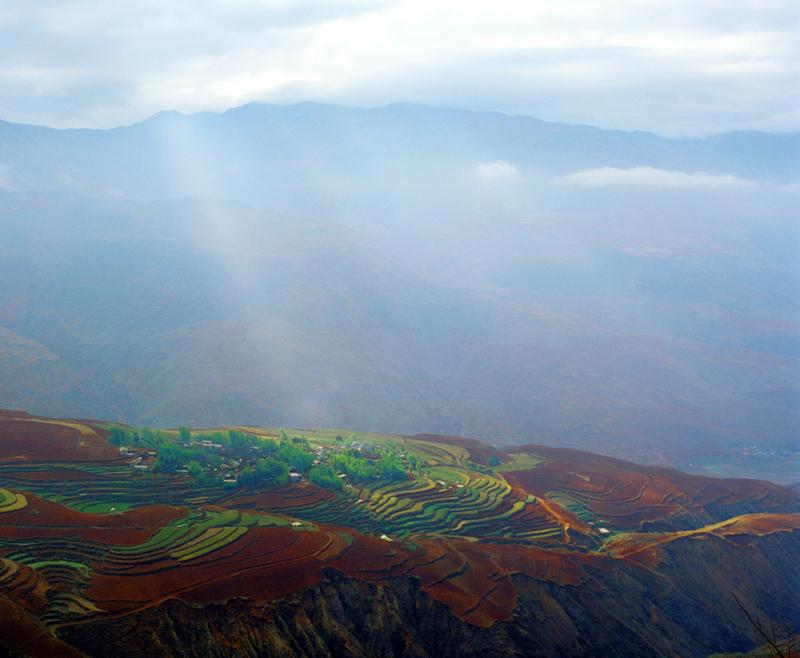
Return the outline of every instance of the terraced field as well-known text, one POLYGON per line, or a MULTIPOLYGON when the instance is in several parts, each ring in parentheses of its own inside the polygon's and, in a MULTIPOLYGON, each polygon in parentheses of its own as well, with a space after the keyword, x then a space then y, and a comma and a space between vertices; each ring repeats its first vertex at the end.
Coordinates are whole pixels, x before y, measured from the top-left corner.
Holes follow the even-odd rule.
POLYGON ((145 482, 133 477, 129 465, 116 463, 100 465, 62 463, 56 468, 46 464, 20 465, 0 464, 0 485, 33 492, 43 497, 81 511, 105 513, 113 513, 140 506, 158 504, 172 504, 195 505, 209 503, 221 497, 223 493, 221 486, 203 486, 188 477, 149 476, 145 482))
POLYGON ((27 462, 49 463, 72 462, 100 462, 118 459, 118 451, 105 440, 105 432, 83 421, 52 419, 32 416, 20 411, 0 411, 0 462, 27 462))
POLYGON ((597 525, 613 531, 676 525, 696 527, 746 511, 761 511, 778 510, 793 504, 792 493, 786 489, 770 483, 751 480, 721 479, 688 475, 672 469, 640 466, 619 460, 574 450, 537 446, 520 449, 535 455, 542 462, 533 469, 505 472, 509 482, 551 502, 571 516, 576 526, 592 532, 597 525))
POLYGON ((764 513, 742 515, 695 529, 661 533, 622 533, 609 542, 606 547, 609 553, 618 558, 637 561, 649 564, 656 562, 661 558, 660 548, 670 543, 687 538, 701 540, 713 535, 722 538, 738 538, 737 543, 746 543, 748 539, 782 531, 800 530, 800 514, 771 514, 764 513))
MULTIPOLYGON (((329 491, 307 481, 271 488, 202 483, 186 473, 136 475, 114 446, 104 446, 104 427, 87 422, 21 418, 17 413, 0 419, 0 544, 0 609, 14 610, 15 627, 49 648, 60 630, 133 614, 176 598, 192 605, 221 604, 237 598, 262 606, 324 582, 332 572, 377 584, 401 577, 415 578, 423 592, 469 624, 482 627, 513 618, 517 600, 516 575, 569 587, 593 581, 620 561, 647 570, 657 569, 665 546, 710 536, 738 545, 748 537, 800 531, 800 502, 791 491, 755 481, 718 481, 571 451, 531 446, 502 451, 458 437, 354 435, 345 441, 338 430, 309 432, 299 442, 320 458, 366 443, 365 453, 392 454, 406 468, 405 477, 388 480, 370 476, 329 491), (41 438, 44 431, 48 438, 34 450, 27 445, 41 438)), ((258 436, 275 438, 278 430, 247 428, 258 436)))
POLYGON ((562 537, 563 525, 526 492, 512 488, 501 474, 481 472, 470 467, 470 453, 463 448, 416 439, 402 439, 403 445, 426 462, 426 473, 405 481, 385 483, 379 481, 354 485, 338 496, 325 495, 309 487, 298 487, 285 494, 243 497, 239 495, 226 500, 222 504, 277 509, 320 522, 349 526, 360 531, 402 537, 421 534, 430 534, 472 537, 500 537, 533 541, 562 537))
POLYGON ((4 489, 0 489, 0 513, 8 512, 12 512, 23 508, 27 505, 27 501, 24 495, 4 489))

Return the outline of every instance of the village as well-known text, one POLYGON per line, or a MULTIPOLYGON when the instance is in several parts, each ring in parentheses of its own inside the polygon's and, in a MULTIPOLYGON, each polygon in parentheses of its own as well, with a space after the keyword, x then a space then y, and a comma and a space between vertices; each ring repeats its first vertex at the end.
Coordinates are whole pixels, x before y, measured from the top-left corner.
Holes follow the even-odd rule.
POLYGON ((388 450, 370 442, 338 436, 328 444, 310 444, 306 438, 297 436, 289 438, 283 430, 277 439, 266 438, 236 431, 216 432, 211 435, 193 434, 181 427, 178 440, 164 432, 115 430, 110 439, 119 445, 119 456, 127 461, 133 472, 140 475, 166 473, 195 478, 208 484, 215 483, 228 487, 247 486, 277 486, 300 483, 308 479, 327 488, 341 489, 347 481, 390 480, 408 479, 410 471, 418 468, 416 458, 402 451, 388 450))

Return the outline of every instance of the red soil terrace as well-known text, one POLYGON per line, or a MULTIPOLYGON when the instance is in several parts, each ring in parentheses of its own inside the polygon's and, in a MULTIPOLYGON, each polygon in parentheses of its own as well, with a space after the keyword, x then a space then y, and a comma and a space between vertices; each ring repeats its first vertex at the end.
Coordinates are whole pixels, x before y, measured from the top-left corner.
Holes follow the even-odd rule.
POLYGON ((592 511, 594 515, 620 528, 636 528, 643 523, 661 520, 680 511, 701 510, 710 505, 734 505, 745 501, 756 502, 764 509, 778 509, 792 501, 793 495, 788 489, 767 482, 745 479, 722 479, 686 474, 670 468, 642 466, 616 459, 575 450, 536 445, 518 449, 538 455, 546 460, 540 467, 528 470, 505 473, 508 482, 544 499, 549 492, 564 491, 592 511))
POLYGON ((57 420, 35 416, 19 411, 0 411, 0 462, 44 462, 48 463, 69 462, 92 462, 113 460, 119 457, 117 448, 106 441, 102 431, 89 426, 84 421, 66 420, 57 420))

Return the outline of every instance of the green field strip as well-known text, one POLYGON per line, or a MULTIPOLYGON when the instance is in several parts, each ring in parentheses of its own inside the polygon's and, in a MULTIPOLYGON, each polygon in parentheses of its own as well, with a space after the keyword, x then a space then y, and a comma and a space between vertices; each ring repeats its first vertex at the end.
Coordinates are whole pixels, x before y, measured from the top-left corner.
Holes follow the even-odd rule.
POLYGON ((203 525, 207 527, 213 527, 233 525, 238 524, 241 520, 241 513, 237 510, 226 510, 221 512, 215 512, 209 516, 203 525))
POLYGON ((449 500, 444 502, 430 502, 425 505, 421 515, 412 518, 404 519, 399 518, 392 519, 392 527, 401 532, 421 532, 425 531, 436 532, 460 532, 466 525, 478 524, 490 526, 524 508, 524 501, 517 501, 521 504, 514 504, 504 512, 492 515, 492 511, 500 506, 493 500, 491 504, 475 503, 466 508, 462 505, 451 505, 449 500))
POLYGON ((555 503, 573 513, 576 517, 585 522, 594 520, 595 516, 593 512, 586 507, 585 503, 576 498, 572 492, 565 492, 560 490, 553 492, 548 492, 546 496, 547 500, 555 503))
POLYGON ((400 491, 406 490, 413 481, 399 481, 380 485, 370 484, 364 485, 363 489, 371 492, 372 495, 376 495, 380 497, 400 491))
POLYGON ((187 541, 178 544, 169 550, 168 556, 174 558, 179 557, 186 552, 190 552, 196 548, 213 542, 217 536, 224 534, 229 528, 221 527, 216 528, 207 528, 203 529, 197 534, 187 541))
POLYGON ((16 580, 19 576, 21 571, 18 563, 10 559, 0 558, 0 586, 6 587, 10 588, 12 582, 16 580))
POLYGON ((0 514, 9 512, 13 512, 22 509, 27 506, 27 500, 24 495, 15 493, 5 489, 0 489, 0 514))
POLYGON ((547 529, 518 533, 518 537, 534 541, 536 540, 562 536, 563 532, 562 528, 558 527, 558 528, 547 529))
POLYGON ((448 501, 426 501, 417 503, 412 507, 398 513, 393 521, 392 526, 402 528, 407 527, 409 524, 416 525, 427 522, 435 518, 442 519, 451 508, 448 501))
POLYGON ((169 549, 172 546, 180 539, 191 533, 193 535, 198 532, 195 528, 189 527, 168 526, 161 529, 148 541, 138 545, 132 546, 116 546, 113 550, 114 554, 126 556, 134 556, 156 551, 169 549))
POLYGON ((545 463, 545 459, 530 453, 512 453, 508 456, 512 459, 501 463, 494 468, 500 472, 509 472, 535 469, 541 466, 545 463))
POLYGON ((457 531, 469 526, 475 526, 479 527, 486 526, 490 526, 513 515, 525 508, 526 502, 522 500, 519 500, 514 502, 510 508, 496 515, 478 519, 466 519, 460 522, 455 529, 457 531))
POLYGON ((426 531, 435 532, 446 524, 442 522, 451 510, 446 507, 440 507, 433 510, 433 514, 427 515, 421 519, 410 520, 406 523, 396 524, 397 528, 411 532, 419 532, 426 531))
POLYGON ((388 496, 405 497, 424 494, 437 488, 436 484, 428 478, 424 478, 424 482, 420 483, 419 480, 397 483, 390 485, 386 485, 373 490, 367 504, 370 506, 383 500, 388 496))
POLYGON ((420 509, 422 508, 421 504, 416 502, 412 499, 408 498, 404 498, 388 509, 381 515, 381 518, 388 523, 393 523, 402 513, 412 513, 411 510, 415 509, 420 509))
POLYGON ((386 511, 394 507, 402 500, 408 500, 404 498, 399 498, 396 496, 393 495, 382 498, 380 504, 371 509, 372 513, 376 516, 381 517, 385 515, 386 511))
POLYGON ((442 520, 449 513, 453 512, 454 508, 449 504, 453 501, 444 500, 434 501, 417 502, 412 508, 404 510, 397 514, 393 521, 393 525, 400 527, 406 527, 409 523, 417 525, 421 523, 425 523, 433 519, 437 519, 442 520), (410 516, 416 512, 415 516, 411 518, 405 518, 410 516))
POLYGON ((72 508, 83 513, 92 514, 99 514, 106 515, 116 513, 121 513, 135 507, 131 504, 116 501, 110 502, 95 502, 71 505, 72 508))
POLYGON ((212 552, 229 544, 235 541, 247 533, 248 529, 241 527, 229 527, 220 529, 223 531, 216 535, 207 542, 201 542, 189 550, 183 549, 170 553, 170 557, 176 558, 180 561, 186 561, 197 558, 212 552))
MULTIPOLYGON (((82 511, 104 511, 104 506, 115 507, 119 510, 155 504, 202 504, 221 497, 222 491, 220 487, 195 487, 191 481, 168 479, 148 479, 144 481, 136 479, 119 477, 119 479, 87 480, 69 480, 43 481, 16 479, 14 485, 49 500, 82 511)), ((6 484, 9 478, 4 478, 0 474, 0 483, 6 484)), ((118 476, 129 474, 129 468, 118 476)))

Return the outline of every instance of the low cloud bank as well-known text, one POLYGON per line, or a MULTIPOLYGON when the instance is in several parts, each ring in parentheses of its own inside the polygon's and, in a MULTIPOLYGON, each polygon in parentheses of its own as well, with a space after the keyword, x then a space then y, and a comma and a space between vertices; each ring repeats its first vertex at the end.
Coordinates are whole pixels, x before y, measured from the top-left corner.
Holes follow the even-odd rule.
POLYGON ((670 171, 647 166, 628 168, 606 167, 576 171, 557 180, 559 184, 590 187, 627 186, 675 188, 696 188, 713 189, 742 187, 751 188, 756 187, 760 184, 754 180, 740 178, 729 174, 716 174, 701 172, 670 171))
POLYGON ((476 165, 472 170, 473 174, 482 180, 489 181, 506 181, 518 179, 522 177, 521 173, 515 165, 503 160, 495 160, 497 161, 488 162, 476 165))

